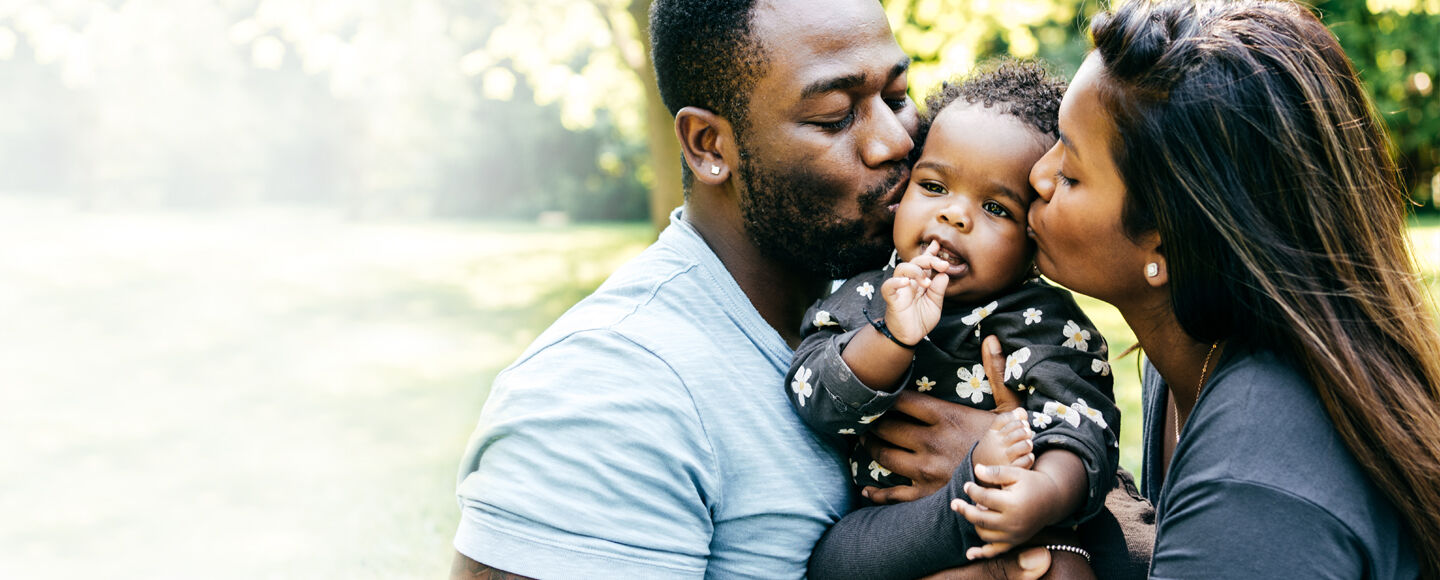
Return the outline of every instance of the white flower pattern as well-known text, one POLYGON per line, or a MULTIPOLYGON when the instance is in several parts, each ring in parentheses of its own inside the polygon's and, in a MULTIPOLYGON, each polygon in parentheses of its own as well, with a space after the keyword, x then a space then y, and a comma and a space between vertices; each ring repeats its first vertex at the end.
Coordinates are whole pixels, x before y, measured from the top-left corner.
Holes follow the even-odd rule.
POLYGON ((846 428, 838 430, 838 434, 843 435, 854 435, 855 433, 854 428, 846 428))
POLYGON ((869 465, 868 468, 870 472, 870 477, 874 480, 879 480, 883 477, 888 476, 892 473, 889 470, 872 460, 869 465))
POLYGON ((992 394, 991 386, 985 375, 983 365, 974 365, 972 369, 957 368, 957 375, 959 382, 956 387, 956 392, 960 399, 969 399, 974 404, 980 403, 986 394, 992 394))
POLYGON ((1097 373, 1102 376, 1109 376, 1111 372, 1111 365, 1106 361, 1097 358, 1092 360, 1092 371, 1097 373))
POLYGON ((817 328, 822 328, 828 326, 834 326, 839 324, 828 311, 821 310, 816 312, 813 321, 813 325, 817 328))
POLYGON ((1108 425, 1103 416, 1099 411, 1092 408, 1081 398, 1076 401, 1072 408, 1082 416, 1090 419, 1103 429, 1108 428, 1108 425))
POLYGON ((1007 381, 1013 378, 1019 381, 1024 370, 1022 363, 1026 362, 1030 359, 1031 351, 1028 347, 1024 347, 1007 356, 1005 374, 1003 380, 1007 381))
POLYGON ((858 420, 858 423, 863 424, 869 424, 880 417, 884 414, 883 410, 882 412, 873 415, 865 416, 858 420))
POLYGON ((874 286, 868 282, 865 282, 856 288, 856 292, 867 299, 873 299, 874 293, 874 286))
POLYGON ((915 382, 918 392, 927 392, 931 390, 936 383, 932 381, 926 376, 923 376, 915 382))
POLYGON ((1075 409, 1055 401, 1049 401, 1045 403, 1043 410, 1045 414, 1061 420, 1069 424, 1073 427, 1079 427, 1080 415, 1075 409))
POLYGON ((1091 337, 1091 333, 1088 330, 1080 328, 1078 324, 1072 320, 1068 320, 1061 332, 1066 338, 1062 346, 1074 348, 1083 351, 1087 350, 1088 346, 1088 341, 1091 337))
POLYGON ((1043 429, 1051 424, 1052 420, 1050 416, 1039 412, 1032 412, 1032 424, 1035 430, 1043 429))
POLYGON ((797 394, 798 405, 803 408, 805 406, 807 399, 813 395, 813 387, 808 381, 813 375, 813 371, 805 366, 801 365, 797 371, 791 385, 792 390, 797 394))
POLYGON ((972 325, 976 324, 993 313, 998 306, 998 301, 994 301, 984 306, 976 308, 968 315, 961 319, 962 323, 968 325, 972 325))
POLYGON ((1042 322, 1042 311, 1036 308, 1031 307, 1026 309, 1023 314, 1026 326, 1042 322))

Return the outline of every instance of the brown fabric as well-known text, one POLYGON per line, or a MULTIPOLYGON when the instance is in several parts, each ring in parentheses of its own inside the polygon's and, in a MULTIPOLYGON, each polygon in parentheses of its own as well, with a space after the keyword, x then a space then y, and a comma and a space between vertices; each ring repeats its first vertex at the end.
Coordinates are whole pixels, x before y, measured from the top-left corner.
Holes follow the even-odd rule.
POLYGON ((1151 503, 1142 497, 1131 474, 1122 469, 1117 472, 1116 485, 1107 495, 1104 510, 1078 527, 1078 532, 1084 547, 1092 554, 1092 566, 1097 578, 1104 580, 1117 579, 1146 578, 1150 567, 1155 537, 1155 511, 1151 503))

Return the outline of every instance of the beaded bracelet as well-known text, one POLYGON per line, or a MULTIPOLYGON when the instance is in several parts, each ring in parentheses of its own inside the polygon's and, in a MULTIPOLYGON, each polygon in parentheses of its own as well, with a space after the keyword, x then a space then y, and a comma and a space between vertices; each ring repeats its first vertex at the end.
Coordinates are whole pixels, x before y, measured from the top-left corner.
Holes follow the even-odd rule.
POLYGON ((1091 562, 1091 555, 1085 550, 1076 546, 1060 544, 1043 545, 1047 550, 1057 550, 1071 552, 1082 556, 1087 562, 1091 562))

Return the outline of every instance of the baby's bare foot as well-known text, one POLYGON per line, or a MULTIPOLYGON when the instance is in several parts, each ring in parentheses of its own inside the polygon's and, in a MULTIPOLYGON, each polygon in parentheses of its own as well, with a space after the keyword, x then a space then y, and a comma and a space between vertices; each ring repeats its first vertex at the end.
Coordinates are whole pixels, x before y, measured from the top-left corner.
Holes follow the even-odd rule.
POLYGON ((1006 413, 998 414, 977 445, 973 454, 973 460, 976 465, 1011 465, 1028 469, 1034 462, 1032 434, 1027 423, 1028 413, 1022 408, 1006 413))

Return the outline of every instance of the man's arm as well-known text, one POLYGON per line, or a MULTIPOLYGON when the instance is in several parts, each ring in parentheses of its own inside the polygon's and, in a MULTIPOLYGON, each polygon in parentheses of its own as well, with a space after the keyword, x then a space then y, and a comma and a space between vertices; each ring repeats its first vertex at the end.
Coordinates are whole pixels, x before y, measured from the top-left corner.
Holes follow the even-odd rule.
POLYGON ((457 551, 453 562, 450 576, 451 580, 534 580, 527 577, 495 569, 475 561, 457 551))

